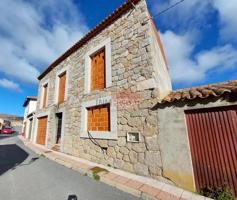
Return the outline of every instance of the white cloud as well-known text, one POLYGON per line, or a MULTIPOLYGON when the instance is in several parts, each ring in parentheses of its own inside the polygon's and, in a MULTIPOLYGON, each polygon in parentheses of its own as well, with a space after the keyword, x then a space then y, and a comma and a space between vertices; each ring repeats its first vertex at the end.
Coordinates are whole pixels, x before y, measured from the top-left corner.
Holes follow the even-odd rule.
POLYGON ((74 43, 80 39, 87 30, 87 27, 80 12, 72 0, 65 1, 61 0, 35 1, 11 0, 1 0, 0 3, 0 45, 0 72, 1 72, 8 76, 24 82, 36 83, 39 73, 64 52, 68 48, 74 43))
MULTIPOLYGON (((187 31, 195 29, 199 29, 204 26, 212 26, 212 21, 209 21, 209 18, 212 18, 216 11, 218 12, 219 18, 218 17, 220 27, 218 31, 220 32, 222 41, 232 40, 233 41, 237 41, 236 37, 237 33, 237 19, 236 15, 237 5, 237 1, 235 0, 186 0, 177 6, 171 9, 160 16, 158 20, 164 26, 168 29, 174 30, 178 33, 184 33, 187 31)), ((177 3, 177 0, 162 0, 158 1, 154 0, 150 0, 152 3, 152 10, 153 14, 161 11, 177 3)))
MULTIPOLYGON (((157 19, 162 26, 163 30, 166 30, 161 35, 167 55, 172 78, 175 83, 184 83, 188 84, 203 81, 207 81, 210 74, 214 74, 222 72, 234 67, 237 65, 237 49, 234 45, 237 37, 237 19, 235 15, 237 8, 237 4, 236 0, 204 0, 206 1, 198 0, 186 0, 174 8, 161 15, 157 19), (207 48, 199 49, 203 46, 200 43, 204 37, 206 42, 210 35, 205 35, 204 32, 213 28, 212 25, 213 21, 216 16, 219 24, 219 26, 216 31, 221 34, 216 34, 218 38, 216 38, 217 44, 207 48)), ((153 14, 165 9, 177 2, 176 0, 159 0, 161 1, 150 0, 153 1, 153 14)))
POLYGON ((2 87, 12 90, 19 92, 21 92, 21 90, 18 84, 12 81, 5 79, 0 79, 0 87, 2 87))
POLYGON ((237 32, 237 19, 236 15, 237 7, 237 1, 235 0, 227 0, 229 1, 223 0, 217 0, 213 1, 213 6, 218 10, 220 19, 221 26, 220 33, 221 31, 221 36, 223 40, 230 39, 236 41, 237 41, 237 36, 236 38, 237 32))
POLYGON ((194 55, 195 39, 192 34, 188 33, 184 35, 178 35, 171 31, 166 31, 165 33, 161 33, 161 38, 164 44, 165 49, 168 57, 168 61, 170 65, 170 70, 172 78, 175 83, 191 83, 204 80, 207 78, 207 74, 210 70, 214 70, 216 74, 221 71, 224 71, 228 69, 237 65, 237 50, 230 45, 218 46, 214 47, 211 49, 195 53, 194 55))

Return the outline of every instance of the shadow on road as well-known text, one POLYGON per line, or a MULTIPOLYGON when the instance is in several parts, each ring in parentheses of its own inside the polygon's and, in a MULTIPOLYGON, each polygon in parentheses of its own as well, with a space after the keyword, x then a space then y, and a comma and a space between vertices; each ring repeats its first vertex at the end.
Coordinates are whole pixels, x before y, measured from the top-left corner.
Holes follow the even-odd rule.
POLYGON ((29 154, 21 148, 15 144, 9 144, 5 145, 0 145, 0 175, 1 175, 10 169, 15 169, 15 167, 22 163, 28 156, 29 154))
POLYGON ((0 140, 1 140, 13 137, 18 136, 18 133, 15 133, 10 135, 4 134, 0 134, 0 140))

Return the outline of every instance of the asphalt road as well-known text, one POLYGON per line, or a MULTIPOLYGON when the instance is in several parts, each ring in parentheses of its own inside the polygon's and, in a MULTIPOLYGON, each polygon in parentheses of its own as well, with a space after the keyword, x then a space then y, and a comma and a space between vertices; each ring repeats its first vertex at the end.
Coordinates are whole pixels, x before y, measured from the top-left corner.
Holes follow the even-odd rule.
POLYGON ((94 180, 77 172, 60 165, 34 153, 25 147, 21 141, 16 136, 12 137, 0 136, 0 200, 67 200, 69 195, 77 195, 78 200, 135 200, 139 198, 134 197, 115 188, 94 180))

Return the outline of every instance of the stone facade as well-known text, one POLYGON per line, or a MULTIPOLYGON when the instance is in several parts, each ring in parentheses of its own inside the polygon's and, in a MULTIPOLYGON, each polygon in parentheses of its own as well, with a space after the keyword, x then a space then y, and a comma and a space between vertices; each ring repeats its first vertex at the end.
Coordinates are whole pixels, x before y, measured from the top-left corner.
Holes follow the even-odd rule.
POLYGON ((46 146, 51 148, 55 145, 56 139, 56 113, 62 110, 64 115, 61 147, 61 151, 76 156, 99 163, 121 169, 141 175, 159 178, 162 176, 162 162, 158 140, 158 113, 152 109, 154 102, 163 95, 171 91, 171 84, 167 68, 154 32, 155 31, 149 19, 149 14, 145 0, 140 0, 134 9, 125 14, 68 57, 41 79, 39 84, 37 109, 36 116, 48 115, 48 122, 46 142, 46 146), (82 102, 101 99, 111 95, 111 102, 116 108, 116 139, 102 139, 94 138, 95 143, 91 139, 80 136, 82 113, 82 102), (85 57, 86 53, 110 37, 111 45, 111 72, 112 82, 111 86, 99 91, 94 91, 89 93, 85 93, 85 57), (59 106, 55 105, 56 77, 57 72, 64 68, 67 68, 67 97, 65 102, 59 106), (49 86, 47 105, 46 109, 41 109, 42 84, 48 80, 49 86), (127 132, 140 132, 140 141, 136 143, 127 142, 127 132))

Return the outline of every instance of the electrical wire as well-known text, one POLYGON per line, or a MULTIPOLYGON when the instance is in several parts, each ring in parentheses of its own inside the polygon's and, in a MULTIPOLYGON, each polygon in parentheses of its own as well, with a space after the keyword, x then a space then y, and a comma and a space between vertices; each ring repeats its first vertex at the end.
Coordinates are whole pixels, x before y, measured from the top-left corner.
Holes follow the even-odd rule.
MULTIPOLYGON (((148 20, 143 21, 143 23, 145 23, 151 19, 154 19, 159 16, 163 14, 173 8, 184 2, 186 0, 181 0, 177 2, 165 9, 161 11, 147 19, 148 20)), ((136 10, 136 8, 132 1, 130 0, 129 1, 133 6, 135 8, 136 10)))
POLYGON ((97 142, 95 138, 93 138, 93 137, 89 131, 88 132, 88 136, 91 142, 95 145, 99 147, 101 147, 99 148, 103 151, 101 152, 104 152, 104 148, 97 142))
POLYGON ((173 8, 184 2, 186 0, 181 0, 179 1, 167 8, 159 12, 151 17, 153 19, 168 11, 173 8))

